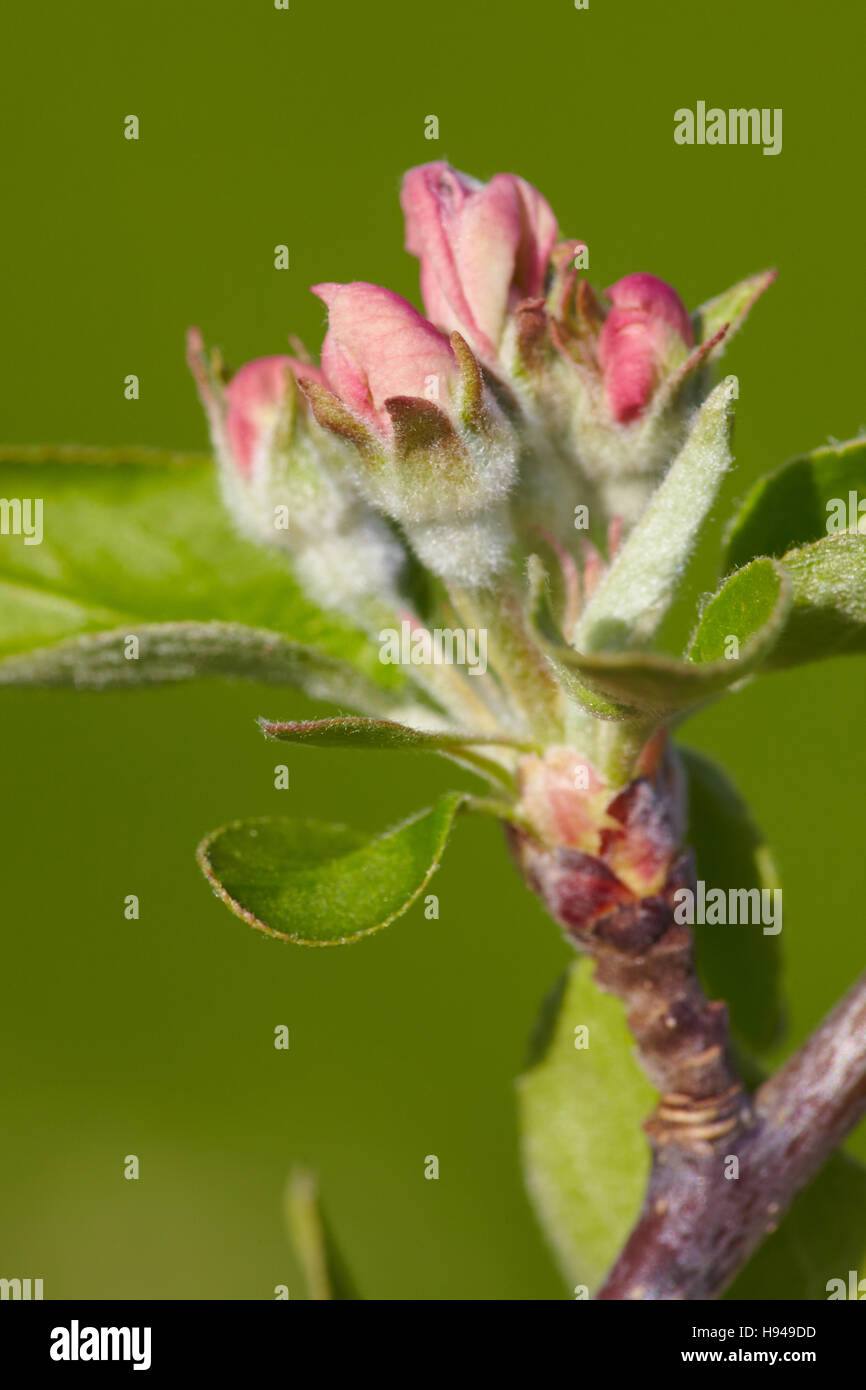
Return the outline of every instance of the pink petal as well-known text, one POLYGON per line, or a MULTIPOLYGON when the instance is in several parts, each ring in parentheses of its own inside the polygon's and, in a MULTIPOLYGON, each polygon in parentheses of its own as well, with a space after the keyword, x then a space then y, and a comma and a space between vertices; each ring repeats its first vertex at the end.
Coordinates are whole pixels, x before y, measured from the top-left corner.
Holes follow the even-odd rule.
POLYGON ((663 322, 674 328, 687 346, 691 347, 694 341, 693 330, 689 314, 682 300, 674 288, 659 278, 647 273, 634 273, 624 277, 608 288, 605 292, 616 309, 641 311, 656 321, 663 322))
POLYGON ((485 186, 452 169, 443 161, 410 170, 404 178, 401 201, 406 219, 406 248, 420 259, 422 296, 429 317, 446 331, 459 330, 482 357, 495 358, 508 311, 523 299, 536 297, 543 291, 546 270, 557 235, 556 220, 544 197, 528 183, 512 174, 498 174, 485 186))
POLYGON ((439 402, 447 409, 458 376, 456 361, 448 339, 405 300, 387 289, 363 282, 344 284, 324 283, 312 289, 329 307, 329 325, 322 351, 322 366, 326 385, 352 409, 382 429, 391 428, 383 408, 386 400, 393 396, 428 397, 431 376, 438 379, 439 402))
POLYGON ((679 347, 692 347, 693 331, 688 313, 676 291, 664 281, 646 273, 636 273, 623 278, 606 291, 614 306, 606 318, 600 334, 598 349, 608 406, 615 419, 622 423, 633 421, 641 414, 655 391, 671 357, 679 347))
POLYGON ((272 425, 286 393, 286 372, 289 368, 298 379, 321 380, 322 375, 319 369, 286 355, 275 355, 250 361, 236 372, 226 387, 225 396, 227 409, 226 424, 232 454, 241 472, 249 473, 252 467, 256 443, 262 431, 272 425))
POLYGON ((423 302, 429 318, 447 331, 461 331, 470 341, 481 333, 464 294, 455 254, 460 215, 468 197, 482 185, 453 169, 443 160, 409 170, 404 177, 401 193, 401 202, 406 224, 405 248, 419 259, 423 302))

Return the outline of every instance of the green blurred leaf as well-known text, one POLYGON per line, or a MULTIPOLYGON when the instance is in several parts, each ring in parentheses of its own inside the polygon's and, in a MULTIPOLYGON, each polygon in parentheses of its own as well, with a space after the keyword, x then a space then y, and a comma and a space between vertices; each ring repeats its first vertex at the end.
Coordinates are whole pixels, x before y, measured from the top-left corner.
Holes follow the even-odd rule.
MULTIPOLYGON (((723 771, 713 761, 693 749, 678 747, 688 780, 689 819, 687 841, 695 852, 697 875, 711 888, 771 889, 779 886, 778 874, 764 838, 739 793, 723 771)), ((732 1030, 755 1053, 763 1052, 777 1040, 782 1020, 780 993, 780 935, 765 935, 760 926, 703 926, 694 928, 700 977, 710 998, 723 998, 728 1004, 732 1030)))
POLYGON ((534 1208, 567 1280, 597 1289, 625 1241, 641 1208, 650 1165, 650 1148, 641 1126, 658 1097, 633 1058, 634 1045, 621 1003, 594 986, 591 962, 578 960, 545 1002, 532 1044, 528 1067, 517 1083, 523 1161, 527 1185, 534 1208), (580 1024, 588 1027, 588 1048, 577 1048, 575 1030, 580 1024))
POLYGON ((232 912, 270 936, 303 945, 320 946, 349 943, 389 925, 410 907, 437 869, 456 814, 465 797, 460 792, 444 795, 435 805, 375 839, 346 826, 307 821, 268 818, 235 822, 208 835, 199 847, 198 862, 215 891, 232 912))
POLYGON ((748 277, 705 303, 693 315, 696 342, 705 343, 714 338, 725 325, 729 325, 727 333, 711 354, 712 359, 725 350, 729 341, 742 325, 755 302, 769 287, 777 277, 776 270, 768 270, 748 277))
POLYGON ((769 656, 768 668, 779 669, 824 658, 866 651, 866 537, 855 530, 832 535, 784 554, 781 563, 791 582, 793 601, 780 637, 769 656))
POLYGON ((740 567, 758 555, 781 556, 792 549, 828 535, 828 502, 837 498, 847 506, 849 491, 858 491, 866 499, 866 439, 862 436, 842 444, 824 447, 786 463, 781 469, 759 481, 746 498, 729 532, 726 565, 728 569, 740 567))
POLYGON ((285 1212, 291 1240, 302 1266, 310 1300, 357 1300, 359 1296, 334 1238, 319 1197, 317 1180, 314 1173, 306 1169, 296 1168, 291 1172, 285 1195, 285 1212))
POLYGON ((384 690, 354 668, 311 647, 293 643, 274 632, 246 627, 240 624, 183 622, 139 625, 86 635, 0 660, 0 685, 32 685, 96 689, 132 687, 209 677, 231 677, 294 687, 317 699, 374 710, 409 713, 410 705, 395 691, 384 690), (130 634, 138 639, 138 657, 132 660, 125 654, 130 634))
POLYGON ((557 649, 559 663, 578 673, 583 682, 602 696, 642 714, 661 718, 702 702, 748 676, 766 661, 778 639, 790 601, 790 585, 783 567, 769 559, 757 561, 730 577, 703 612, 686 661, 655 653, 627 652, 587 654, 557 649), (737 638, 737 658, 724 659, 730 638, 737 638))
MULTIPOLYGON (((401 672, 378 661, 374 644, 336 618, 322 612, 301 594, 281 553, 243 540, 234 530, 218 495, 213 465, 205 458, 141 450, 33 449, 0 448, 0 495, 6 498, 40 498, 43 503, 43 541, 30 545, 19 535, 0 536, 0 659, 40 651, 34 665, 18 662, 11 679, 88 680, 87 667, 91 655, 105 684, 112 664, 109 648, 119 630, 136 636, 145 624, 160 624, 152 651, 183 637, 161 625, 220 623, 234 625, 221 659, 227 663, 233 640, 261 650, 260 633, 240 637, 237 625, 274 632, 365 670, 369 683, 396 689, 404 679, 401 672), (43 649, 97 633, 109 633, 106 643, 58 652, 56 664, 43 649)), ((179 651, 161 663, 164 673, 141 678, 179 679, 179 651)), ((208 665, 221 638, 215 637, 202 664, 208 665)), ((187 674, 198 674, 196 654, 191 653, 187 674)))

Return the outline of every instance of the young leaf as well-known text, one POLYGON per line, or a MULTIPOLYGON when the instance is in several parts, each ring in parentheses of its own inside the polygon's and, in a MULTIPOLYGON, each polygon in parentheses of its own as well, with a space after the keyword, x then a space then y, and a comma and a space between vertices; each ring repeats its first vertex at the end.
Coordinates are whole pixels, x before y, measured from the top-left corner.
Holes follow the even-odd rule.
MULTIPOLYGON (((698 877, 710 888, 757 890, 778 888, 779 880, 772 856, 743 799, 721 769, 708 758, 693 749, 677 747, 688 779, 688 821, 687 842, 695 852, 698 877)), ((780 979, 781 962, 780 935, 763 933, 761 926, 716 926, 696 925, 695 936, 699 972, 709 997, 727 1001, 733 1032, 755 1053, 763 1052, 777 1040, 781 1022, 780 979)))
POLYGON ((346 944, 381 929, 403 914, 421 893, 438 865, 464 794, 452 792, 396 828, 372 839, 360 832, 341 825, 271 818, 235 822, 208 835, 198 848, 198 863, 217 895, 239 917, 270 936, 303 945, 318 946, 346 944))
POLYGON ((334 1240, 318 1194, 318 1186, 315 1174, 306 1169, 296 1168, 291 1172, 285 1195, 285 1212, 292 1244, 303 1268, 309 1300, 357 1300, 359 1296, 334 1240))
POLYGON ((707 521, 721 481, 732 462, 730 446, 734 394, 730 378, 716 387, 696 416, 688 439, 652 498, 647 509, 619 551, 588 604, 576 631, 575 644, 584 654, 646 645, 655 633, 676 594, 677 587, 707 521))
POLYGON ((791 585, 784 569, 772 560, 761 558, 729 576, 704 608, 689 648, 688 659, 707 668, 709 664, 727 661, 730 666, 743 674, 766 659, 781 632, 790 607, 791 585))
MULTIPOLYGON (((398 691, 385 690, 352 667, 316 649, 288 641, 277 633, 230 623, 174 623, 134 625, 69 639, 0 660, 0 685, 32 685, 94 689, 137 686, 210 677, 227 677, 291 686, 316 699, 382 712, 410 714, 411 707, 398 691)), ((419 707, 418 716, 430 718, 430 712, 419 707)))
POLYGON ((295 743, 311 743, 317 746, 430 751, 459 751, 477 745, 504 745, 530 750, 534 745, 510 737, 485 734, 460 733, 452 730, 421 730, 392 721, 348 716, 311 721, 279 722, 260 719, 259 724, 266 736, 277 740, 295 743))
POLYGON ((731 338, 739 329, 756 301, 769 287, 777 277, 777 271, 769 270, 750 276, 702 305, 693 316, 696 343, 706 343, 717 336, 722 328, 729 324, 727 333, 710 355, 715 357, 725 350, 731 338))
POLYGON ((687 659, 681 661, 657 653, 605 652, 594 654, 556 650, 560 663, 578 674, 583 682, 602 696, 643 715, 661 719, 703 702, 744 678, 766 662, 780 636, 790 604, 790 582, 782 566, 768 559, 758 561, 731 576, 705 609, 693 639, 687 659))
MULTIPOLYGON (((464 733, 447 729, 420 729, 390 720, 346 716, 313 721, 277 722, 260 719, 259 724, 266 736, 281 741, 357 749, 383 749, 441 753, 498 783, 514 788, 513 774, 495 752, 490 756, 479 750, 486 745, 528 750, 535 746, 505 734, 499 735, 464 733)), ((429 723, 436 717, 421 710, 414 717, 429 723)))
MULTIPOLYGON (((851 491, 866 501, 866 439, 862 436, 845 443, 823 447, 789 462, 776 472, 760 480, 746 498, 729 532, 726 564, 728 569, 741 566, 757 555, 782 556, 788 551, 828 535, 828 522, 832 523, 838 508, 827 504, 840 503, 847 514, 851 491)), ((845 526, 857 521, 856 515, 846 519, 845 526)))
POLYGON ((829 657, 866 651, 866 537, 855 530, 832 535, 785 554, 780 562, 791 582, 793 602, 780 637, 769 656, 767 667, 777 669, 829 657))
MULTIPOLYGON (((39 544, 27 544, 25 535, 5 535, 0 546, 0 657, 18 656, 74 638, 121 629, 135 635, 144 624, 220 622, 270 630, 363 668, 371 682, 393 688, 402 681, 397 668, 379 663, 375 645, 336 618, 324 613, 303 596, 292 578, 283 554, 245 541, 235 532, 218 496, 213 465, 199 456, 178 456, 138 450, 35 449, 0 449, 0 496, 41 501, 43 534, 39 544)), ((46 658, 41 655, 32 672, 37 678, 46 658)), ((28 668, 20 664, 19 679, 28 668)))
POLYGON ((517 1082, 522 1154, 527 1186, 535 1211, 569 1284, 585 1284, 591 1292, 599 1285, 627 1237, 641 1207, 650 1165, 650 1149, 641 1126, 658 1098, 633 1057, 633 1043, 620 1002, 595 988, 590 961, 576 962, 543 1006, 527 1069, 517 1082))

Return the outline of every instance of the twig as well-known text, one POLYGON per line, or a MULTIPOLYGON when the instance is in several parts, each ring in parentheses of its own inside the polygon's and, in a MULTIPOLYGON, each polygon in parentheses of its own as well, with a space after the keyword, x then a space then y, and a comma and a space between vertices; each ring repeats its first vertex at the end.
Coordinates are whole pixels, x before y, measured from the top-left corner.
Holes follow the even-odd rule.
POLYGON ((690 855, 676 860, 658 896, 610 902, 609 870, 598 859, 571 849, 547 849, 519 830, 511 829, 512 849, 529 883, 580 950, 596 959, 596 983, 624 1001, 643 1068, 662 1096, 646 1127, 653 1150, 653 1165, 642 1214, 598 1297, 604 1300, 708 1300, 721 1294, 809 1180, 866 1113, 866 974, 858 982, 788 1063, 750 1099, 729 1055, 726 1005, 706 999, 694 971, 692 931, 673 920, 673 892, 693 883, 690 855))
POLYGON ((790 1203, 866 1113, 866 973, 784 1067, 759 1089, 754 1099, 753 1128, 713 1155, 701 1157, 678 1149, 657 1150, 644 1209, 632 1234, 599 1295, 600 1299, 712 1299, 721 1294, 767 1234, 772 1232, 790 1203), (737 1177, 731 1177, 731 1156, 737 1158, 737 1177))

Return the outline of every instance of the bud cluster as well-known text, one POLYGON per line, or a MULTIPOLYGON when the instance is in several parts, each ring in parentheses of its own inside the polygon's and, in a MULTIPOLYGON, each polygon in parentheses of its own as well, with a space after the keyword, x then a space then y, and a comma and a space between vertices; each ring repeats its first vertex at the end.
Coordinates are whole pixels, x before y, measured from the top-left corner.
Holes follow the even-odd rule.
MULTIPOLYGON (((617 574, 630 576, 655 566, 653 621, 669 599, 671 562, 654 554, 665 518, 640 527, 662 482, 676 469, 702 468, 729 424, 729 412, 710 392, 708 367, 773 275, 755 276, 689 314, 676 290, 648 273, 628 274, 601 294, 588 282, 588 246, 561 237, 555 215, 542 195, 522 178, 502 172, 484 185, 440 162, 409 170, 401 188, 407 250, 418 258, 424 314, 389 289, 361 281, 312 287, 329 312, 319 366, 303 354, 264 357, 230 374, 192 331, 188 354, 208 416, 226 502, 239 525, 256 540, 283 548, 301 585, 321 604, 341 611, 364 629, 461 622, 490 633, 491 669, 476 681, 415 667, 409 674, 446 723, 504 737, 500 762, 510 776, 528 777, 513 745, 566 749, 613 768, 599 721, 624 721, 637 751, 657 727, 584 687, 572 668, 583 634, 614 633, 617 652, 646 644, 647 617, 630 619, 617 574)), ((599 799, 597 786, 576 791, 585 812, 599 799)))

